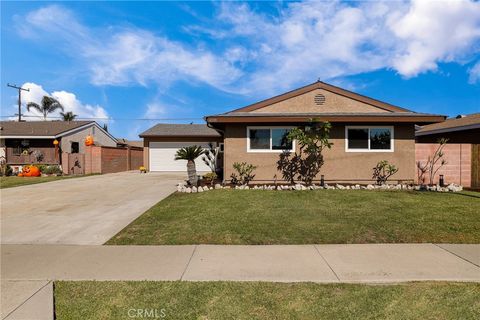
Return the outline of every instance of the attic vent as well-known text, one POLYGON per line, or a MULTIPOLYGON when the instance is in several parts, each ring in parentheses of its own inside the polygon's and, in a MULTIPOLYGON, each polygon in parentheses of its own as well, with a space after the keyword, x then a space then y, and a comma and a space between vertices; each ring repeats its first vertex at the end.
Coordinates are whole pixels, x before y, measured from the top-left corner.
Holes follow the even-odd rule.
POLYGON ((316 96, 315 94, 314 101, 316 105, 324 105, 325 103, 326 98, 325 97, 323 94, 317 94, 316 96))

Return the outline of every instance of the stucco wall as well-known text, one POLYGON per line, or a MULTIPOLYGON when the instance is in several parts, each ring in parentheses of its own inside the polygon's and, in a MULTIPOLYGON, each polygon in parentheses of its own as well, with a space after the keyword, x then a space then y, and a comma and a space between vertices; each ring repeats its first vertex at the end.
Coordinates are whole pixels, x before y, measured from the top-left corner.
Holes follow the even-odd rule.
MULTIPOLYGON (((387 160, 399 168, 398 173, 391 179, 413 181, 415 177, 415 151, 414 124, 394 124, 394 152, 345 152, 345 123, 334 123, 330 136, 330 141, 334 143, 331 149, 324 151, 325 163, 321 171, 327 181, 362 182, 366 183, 372 181, 372 169, 380 160, 387 160)), ((277 163, 280 153, 271 153, 247 152, 246 125, 238 125, 232 124, 226 126, 224 145, 225 150, 224 161, 225 178, 228 182, 230 176, 233 172, 233 162, 247 162, 257 166, 255 180, 256 182, 273 181, 276 174, 278 182, 282 180, 282 175, 277 169, 277 163)), ((369 125, 367 124, 354 124, 358 125, 369 125)))
POLYGON ((93 136, 95 145, 114 147, 116 146, 116 141, 115 141, 96 126, 92 125, 93 126, 80 130, 76 131, 70 134, 66 135, 61 138, 60 144, 62 152, 66 152, 71 153, 71 142, 79 142, 79 153, 85 153, 85 138, 89 135, 93 136))
POLYGON ((252 113, 309 113, 325 112, 327 113, 340 112, 369 113, 388 112, 388 111, 381 109, 359 101, 336 94, 332 93, 329 91, 321 89, 317 89, 303 94, 265 107, 252 111, 252 113), (325 103, 322 105, 316 105, 314 99, 316 94, 323 94, 325 97, 325 103))

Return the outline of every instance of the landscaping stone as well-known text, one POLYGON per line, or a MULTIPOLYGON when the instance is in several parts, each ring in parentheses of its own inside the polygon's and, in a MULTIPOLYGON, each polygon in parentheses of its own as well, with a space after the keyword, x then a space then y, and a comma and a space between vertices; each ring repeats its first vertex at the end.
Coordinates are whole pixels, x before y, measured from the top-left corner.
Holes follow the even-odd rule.
POLYGON ((309 186, 304 185, 300 183, 293 185, 256 185, 250 186, 246 185, 236 186, 223 186, 217 183, 214 187, 210 186, 189 187, 182 183, 178 183, 177 186, 177 191, 185 193, 193 193, 207 191, 215 189, 229 189, 233 188, 237 190, 247 190, 251 189, 256 190, 275 190, 279 191, 286 190, 295 190, 299 191, 323 189, 330 190, 374 190, 378 189, 385 190, 411 190, 437 192, 458 192, 463 190, 463 187, 452 183, 445 187, 441 187, 438 185, 433 186, 419 185, 395 184, 388 184, 378 185, 374 184, 362 185, 358 184, 352 185, 348 185, 336 184, 335 186, 326 184, 323 186, 313 184, 309 186))

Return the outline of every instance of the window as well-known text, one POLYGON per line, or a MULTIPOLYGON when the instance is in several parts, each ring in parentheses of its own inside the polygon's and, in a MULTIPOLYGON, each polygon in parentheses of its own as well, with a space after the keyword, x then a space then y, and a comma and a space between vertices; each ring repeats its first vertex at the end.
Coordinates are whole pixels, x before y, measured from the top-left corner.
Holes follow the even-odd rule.
POLYGON ((79 153, 79 142, 71 142, 71 151, 72 155, 74 153, 79 153))
POLYGON ((350 127, 346 126, 346 152, 394 152, 393 143, 393 127, 360 127, 352 126, 350 127))
POLYGON ((247 129, 248 133, 247 150, 250 152, 277 152, 285 150, 293 151, 294 147, 292 142, 287 139, 287 136, 291 128, 283 128, 249 127, 247 129))

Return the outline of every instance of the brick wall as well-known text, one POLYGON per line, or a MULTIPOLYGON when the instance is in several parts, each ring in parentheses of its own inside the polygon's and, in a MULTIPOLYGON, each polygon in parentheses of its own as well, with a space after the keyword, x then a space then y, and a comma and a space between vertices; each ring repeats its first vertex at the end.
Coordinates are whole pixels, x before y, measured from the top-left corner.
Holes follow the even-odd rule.
MULTIPOLYGON (((447 143, 443 150, 445 155, 444 158, 447 162, 437 173, 435 177, 434 183, 438 183, 440 174, 444 174, 444 179, 446 184, 453 183, 459 184, 465 187, 471 187, 471 160, 472 146, 471 144, 447 143)), ((438 147, 438 143, 416 143, 415 150, 416 162, 420 161, 425 164, 429 156, 432 157, 435 151, 438 147)), ((428 174, 426 177, 426 181, 428 184, 428 174)), ((418 169, 417 171, 417 181, 418 179, 418 169)))
POLYGON ((97 146, 90 146, 85 148, 85 174, 94 173, 111 173, 132 170, 137 170, 143 163, 143 148, 138 148, 134 147, 130 148, 97 146))
POLYGON ((131 170, 138 170, 140 166, 143 166, 143 148, 139 148, 133 147, 130 150, 130 166, 131 170))
POLYGON ((106 147, 102 147, 101 160, 102 164, 102 168, 101 173, 111 173, 124 171, 128 171, 128 161, 127 154, 128 150, 125 148, 106 147))
POLYGON ((87 146, 89 147, 85 147, 85 174, 98 173, 102 173, 102 164, 101 159, 102 147, 98 146, 87 146))

